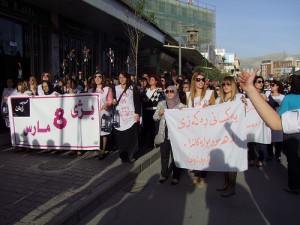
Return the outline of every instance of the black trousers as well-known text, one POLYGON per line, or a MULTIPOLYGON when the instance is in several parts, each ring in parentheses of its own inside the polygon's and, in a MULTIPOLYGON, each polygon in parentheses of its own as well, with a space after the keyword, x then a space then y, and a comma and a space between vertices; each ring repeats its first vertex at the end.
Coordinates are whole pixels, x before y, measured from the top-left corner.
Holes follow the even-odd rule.
POLYGON ((143 125, 143 134, 146 139, 147 141, 148 139, 148 146, 149 144, 152 148, 154 145, 154 140, 156 132, 156 124, 153 118, 153 116, 155 112, 155 110, 144 110, 143 118, 144 120, 143 125))
POLYGON ((133 126, 128 129, 123 131, 115 130, 116 134, 116 137, 118 145, 120 158, 125 161, 128 161, 134 158, 138 150, 138 145, 139 129, 139 125, 138 123, 134 123, 133 126))
POLYGON ((272 143, 267 145, 267 148, 268 156, 272 158, 274 157, 273 146, 275 147, 275 157, 280 159, 282 150, 283 142, 274 142, 272 143))
POLYGON ((173 178, 175 179, 179 179, 180 177, 180 168, 177 168, 174 162, 170 140, 166 140, 160 145, 161 159, 161 176, 164 177, 168 177, 171 171, 173 172, 173 178), (171 162, 169 166, 169 161, 171 155, 171 162))
POLYGON ((286 154, 288 165, 288 185, 290 189, 293 189, 300 190, 300 133, 295 133, 297 134, 284 134, 284 148, 286 152, 286 154))
POLYGON ((248 159, 251 160, 255 160, 256 156, 256 151, 258 151, 258 159, 259 161, 263 161, 264 159, 264 153, 267 152, 267 144, 256 143, 254 142, 250 142, 246 145, 248 146, 248 159))

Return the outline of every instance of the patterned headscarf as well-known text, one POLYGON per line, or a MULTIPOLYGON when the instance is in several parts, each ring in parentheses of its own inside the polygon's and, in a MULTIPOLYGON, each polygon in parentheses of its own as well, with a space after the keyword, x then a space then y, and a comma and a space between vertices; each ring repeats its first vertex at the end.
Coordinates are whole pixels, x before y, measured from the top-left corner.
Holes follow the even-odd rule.
POLYGON ((174 98, 170 99, 169 100, 166 96, 166 102, 169 109, 173 109, 177 107, 177 106, 180 102, 179 94, 176 87, 172 85, 169 86, 165 89, 168 90, 174 90, 174 98))

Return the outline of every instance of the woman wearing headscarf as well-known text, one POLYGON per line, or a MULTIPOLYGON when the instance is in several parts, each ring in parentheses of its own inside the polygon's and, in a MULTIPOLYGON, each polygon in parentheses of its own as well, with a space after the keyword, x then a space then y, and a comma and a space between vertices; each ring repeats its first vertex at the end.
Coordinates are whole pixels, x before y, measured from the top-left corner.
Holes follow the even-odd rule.
POLYGON ((54 95, 58 96, 60 94, 57 92, 55 92, 54 88, 51 82, 49 81, 43 81, 41 85, 42 85, 43 95, 54 95))
POLYGON ((183 108, 186 106, 180 102, 179 94, 175 86, 168 86, 165 92, 166 96, 166 100, 160 101, 157 106, 157 108, 153 116, 154 121, 159 121, 159 129, 158 133, 163 134, 164 138, 164 142, 160 145, 161 159, 161 176, 158 183, 164 183, 168 178, 169 173, 168 172, 171 168, 173 172, 171 184, 174 185, 178 184, 179 180, 180 173, 180 169, 176 167, 173 157, 171 144, 168 135, 168 131, 164 115, 165 109, 174 109, 183 108), (169 160, 171 154, 172 160, 169 166, 169 160))

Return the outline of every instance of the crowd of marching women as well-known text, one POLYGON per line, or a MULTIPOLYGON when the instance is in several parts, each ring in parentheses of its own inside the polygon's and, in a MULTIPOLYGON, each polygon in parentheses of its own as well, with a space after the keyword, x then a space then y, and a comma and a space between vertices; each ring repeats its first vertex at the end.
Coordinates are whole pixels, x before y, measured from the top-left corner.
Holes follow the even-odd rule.
MULTIPOLYGON (((233 76, 225 76, 221 82, 217 81, 210 82, 206 77, 205 73, 199 72, 194 73, 190 79, 180 76, 165 73, 159 76, 143 74, 139 79, 122 71, 115 79, 108 78, 98 69, 94 75, 85 80, 76 79, 71 77, 53 82, 51 74, 46 72, 41 75, 40 79, 31 75, 28 80, 18 81, 15 88, 13 79, 8 79, 2 95, 2 115, 8 128, 9 124, 7 105, 7 97, 17 95, 33 96, 38 95, 56 95, 88 93, 96 93, 100 95, 101 107, 100 116, 110 123, 101 124, 100 141, 100 147, 95 157, 100 160, 104 159, 112 150, 118 149, 120 158, 124 162, 134 163, 140 147, 151 148, 160 146, 161 156, 161 176, 158 183, 165 183, 172 174, 171 184, 175 185, 179 182, 181 169, 176 167, 172 152, 172 146, 168 134, 168 129, 164 115, 165 109, 198 108, 204 108, 210 105, 220 104, 233 101, 238 101, 242 104, 247 104, 245 99, 250 98, 255 108, 261 106, 254 103, 260 97, 259 101, 263 100, 265 104, 280 115, 287 111, 300 108, 300 76, 292 75, 289 83, 283 83, 277 80, 265 80, 260 76, 256 76, 243 72, 238 81, 233 76), (126 114, 126 119, 109 118, 113 115, 121 117, 126 114), (254 97, 252 92, 257 93, 254 97), (112 109, 115 113, 111 113, 112 109)), ((252 142, 248 143, 248 166, 264 167, 264 160, 271 160, 276 159, 279 163, 284 152, 287 156, 288 166, 288 185, 285 190, 296 195, 300 191, 300 165, 299 134, 285 134, 279 126, 274 128, 270 125, 272 129, 272 144, 265 144, 252 142)), ((224 198, 235 194, 235 185, 237 172, 224 172, 224 184, 217 189, 224 198)), ((208 172, 204 171, 192 170, 193 178, 192 185, 197 185, 200 189, 206 185, 208 172)), ((70 154, 82 155, 83 151, 71 151, 70 154)), ((264 109, 257 109, 259 115, 264 109)), ((265 120, 264 114, 260 117, 265 120)))

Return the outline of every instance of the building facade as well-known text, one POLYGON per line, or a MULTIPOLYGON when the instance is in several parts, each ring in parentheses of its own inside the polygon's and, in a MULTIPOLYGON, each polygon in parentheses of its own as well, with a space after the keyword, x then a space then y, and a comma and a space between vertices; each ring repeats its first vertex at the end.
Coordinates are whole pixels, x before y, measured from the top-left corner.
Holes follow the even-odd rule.
MULTIPOLYGON (((108 2, 104 1, 88 0, 75 0, 71 1, 47 0, 40 1, 30 0, 1 0, 0 5, 0 65, 2 69, 0 80, 3 85, 7 78, 11 77, 15 79, 26 79, 30 75, 34 75, 39 78, 42 72, 47 71, 51 73, 55 78, 59 78, 67 74, 77 76, 79 72, 83 72, 83 76, 87 77, 94 73, 97 66, 106 74, 111 76, 122 70, 127 71, 126 59, 130 53, 128 37, 125 35, 125 31, 123 23, 132 22, 133 14, 128 6, 120 1, 114 0, 108 2), (114 55, 113 63, 109 55, 109 49, 113 50, 114 55)), ((147 25, 141 26, 145 35, 140 44, 140 49, 163 45, 165 36, 163 32, 155 26, 147 25)))
POLYGON ((196 0, 191 2, 186 1, 170 0, 153 0, 146 3, 147 11, 154 11, 156 15, 156 21, 159 27, 174 37, 182 37, 187 42, 188 35, 186 26, 193 26, 198 32, 198 37, 196 42, 200 52, 204 52, 208 50, 208 46, 214 48, 216 40, 216 13, 215 6, 209 5, 196 0))
POLYGON ((269 79, 286 80, 289 78, 289 75, 299 70, 300 66, 300 60, 294 59, 290 57, 283 60, 276 60, 278 61, 266 60, 262 61, 261 66, 261 74, 265 79, 269 79))

